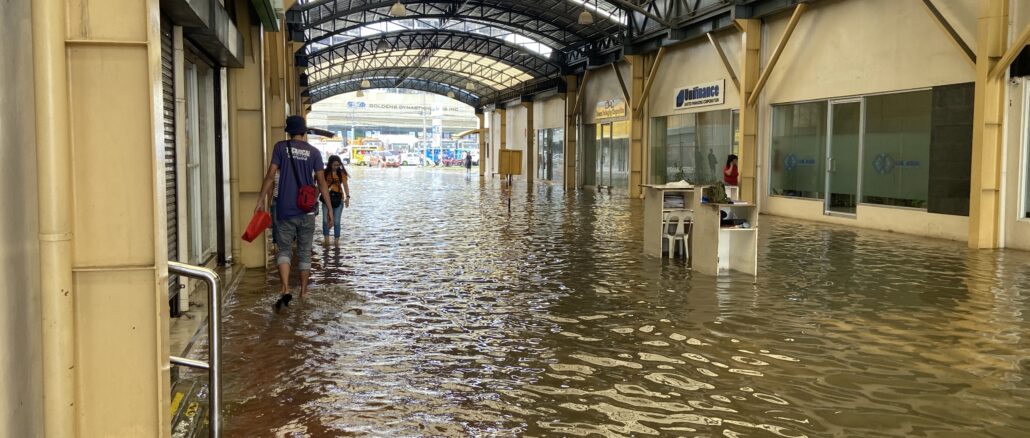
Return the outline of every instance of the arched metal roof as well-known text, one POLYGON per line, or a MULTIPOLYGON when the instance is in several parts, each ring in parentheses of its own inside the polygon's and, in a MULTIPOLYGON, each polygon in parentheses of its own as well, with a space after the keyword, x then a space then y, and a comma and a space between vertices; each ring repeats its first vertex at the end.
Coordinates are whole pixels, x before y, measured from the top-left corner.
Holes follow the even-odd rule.
POLYGON ((414 50, 448 51, 469 53, 511 64, 518 64, 520 68, 536 77, 555 75, 560 71, 560 64, 539 54, 534 53, 516 44, 491 37, 449 30, 421 31, 417 30, 396 31, 368 37, 356 37, 337 45, 328 46, 308 53, 309 75, 312 79, 324 70, 345 65, 369 57, 377 57, 381 56, 379 47, 382 42, 386 52, 405 53, 414 50))
MULTIPOLYGON (((481 104, 479 96, 473 92, 458 86, 448 84, 447 81, 455 78, 447 78, 438 74, 430 79, 424 79, 420 77, 408 77, 404 79, 403 88, 423 91, 445 96, 453 92, 454 99, 473 107, 479 107, 481 104)), ((359 76, 349 78, 312 88, 308 92, 313 103, 320 101, 339 94, 361 90, 360 82, 364 79, 359 76)), ((396 82, 403 79, 399 76, 380 76, 368 78, 372 89, 377 88, 397 88, 396 82)))
POLYGON ((751 18, 775 13, 805 0, 301 0, 286 14, 292 40, 305 43, 297 54, 299 66, 306 66, 305 85, 313 102, 338 93, 356 90, 354 83, 366 79, 375 87, 404 87, 444 94, 452 91, 461 101, 479 106, 562 86, 563 75, 581 71, 588 65, 601 65, 619 60, 624 53, 643 53, 676 41, 702 36, 707 32, 732 27, 734 18, 751 18), (593 24, 580 25, 577 18, 585 10, 592 14, 593 24), (405 16, 392 16, 390 10, 399 1, 405 8, 405 16), (466 89, 471 82, 475 90, 466 89))

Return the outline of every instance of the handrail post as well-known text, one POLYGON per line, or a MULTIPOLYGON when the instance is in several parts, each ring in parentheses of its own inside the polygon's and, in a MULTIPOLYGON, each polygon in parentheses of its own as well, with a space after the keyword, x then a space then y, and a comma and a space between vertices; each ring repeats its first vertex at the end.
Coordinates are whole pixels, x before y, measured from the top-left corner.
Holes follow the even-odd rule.
POLYGON ((210 436, 214 438, 220 437, 221 419, 221 359, 220 326, 221 318, 221 300, 220 281, 217 273, 207 268, 169 261, 168 266, 169 272, 188 277, 202 279, 208 284, 208 312, 209 356, 208 361, 209 383, 209 428, 210 436))

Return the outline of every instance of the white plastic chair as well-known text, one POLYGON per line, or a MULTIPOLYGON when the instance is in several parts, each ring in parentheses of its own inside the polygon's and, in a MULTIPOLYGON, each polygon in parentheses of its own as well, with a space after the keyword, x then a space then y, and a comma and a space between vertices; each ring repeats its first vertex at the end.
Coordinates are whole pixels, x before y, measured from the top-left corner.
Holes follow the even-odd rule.
POLYGON ((669 212, 667 224, 664 229, 663 239, 668 249, 668 257, 673 258, 678 247, 678 243, 683 242, 683 251, 684 255, 689 258, 689 235, 692 222, 689 212, 669 212), (670 225, 675 226, 674 230, 670 233, 668 229, 670 225))

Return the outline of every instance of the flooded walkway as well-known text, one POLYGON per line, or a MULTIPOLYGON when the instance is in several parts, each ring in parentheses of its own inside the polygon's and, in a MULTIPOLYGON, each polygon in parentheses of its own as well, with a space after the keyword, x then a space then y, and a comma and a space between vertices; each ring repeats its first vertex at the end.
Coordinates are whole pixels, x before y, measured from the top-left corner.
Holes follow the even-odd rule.
POLYGON ((760 229, 759 279, 693 276, 681 261, 662 261, 642 256, 642 204, 587 192, 571 194, 543 185, 513 189, 510 215, 505 194, 497 181, 465 180, 463 173, 406 168, 356 171, 351 184, 355 201, 344 213, 344 237, 337 248, 316 242, 314 289, 277 316, 271 310, 278 278, 251 270, 229 302, 224 328, 226 436, 440 436, 1009 437, 1030 436, 1030 322, 1030 253, 970 251, 963 244, 764 217, 760 229))

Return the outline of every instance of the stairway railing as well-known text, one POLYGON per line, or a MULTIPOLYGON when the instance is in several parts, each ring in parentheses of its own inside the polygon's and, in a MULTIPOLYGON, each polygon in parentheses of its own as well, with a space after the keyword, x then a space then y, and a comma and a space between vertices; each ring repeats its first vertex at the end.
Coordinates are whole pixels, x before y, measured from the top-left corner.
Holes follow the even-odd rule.
POLYGON ((209 357, 208 362, 199 361, 170 355, 170 364, 207 370, 209 374, 209 386, 208 390, 209 404, 209 427, 210 437, 217 438, 221 437, 221 363, 220 356, 221 350, 220 333, 221 311, 221 287, 218 274, 212 270, 202 267, 168 261, 168 271, 181 276, 205 280, 208 287, 208 311, 209 357))

